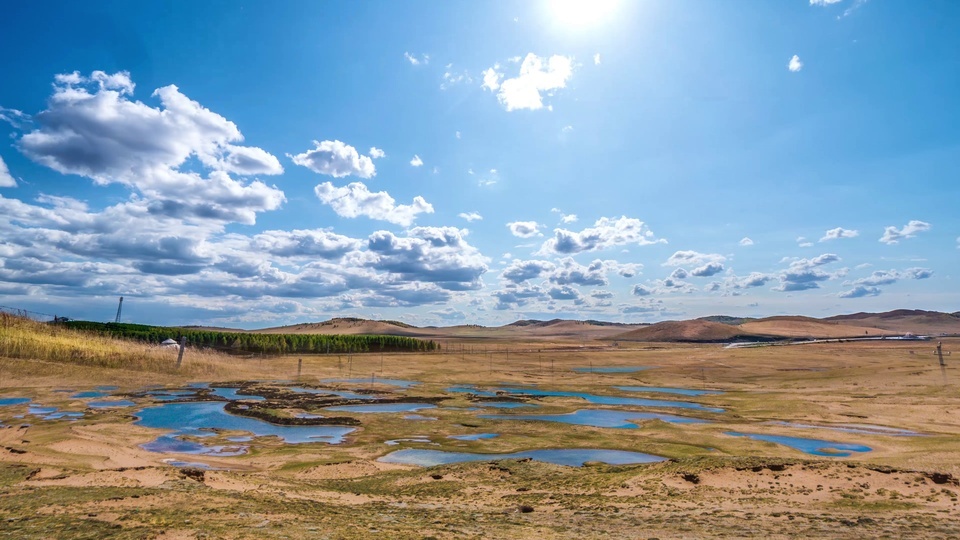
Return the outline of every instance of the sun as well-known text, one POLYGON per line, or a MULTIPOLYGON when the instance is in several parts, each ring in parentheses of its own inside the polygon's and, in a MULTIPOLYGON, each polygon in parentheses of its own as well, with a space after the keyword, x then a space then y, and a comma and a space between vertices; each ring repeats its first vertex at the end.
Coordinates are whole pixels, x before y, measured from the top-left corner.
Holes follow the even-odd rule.
POLYGON ((599 25, 611 19, 621 0, 545 0, 547 9, 557 24, 570 28, 585 28, 599 25))

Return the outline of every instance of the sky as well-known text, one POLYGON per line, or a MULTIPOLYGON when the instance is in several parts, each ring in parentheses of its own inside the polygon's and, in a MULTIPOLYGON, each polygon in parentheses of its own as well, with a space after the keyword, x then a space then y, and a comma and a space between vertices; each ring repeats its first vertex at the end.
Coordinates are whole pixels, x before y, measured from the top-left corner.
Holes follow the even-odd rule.
POLYGON ((708 316, 828 315, 905 308, 956 312, 960 305, 960 3, 949 0, 727 0, 579 0, 354 2, 172 1, 9 2, 0 23, 0 259, 0 306, 89 320, 113 321, 119 296, 124 296, 123 322, 265 327, 348 316, 400 320, 416 325, 503 324, 519 319, 593 319, 634 323, 708 316))

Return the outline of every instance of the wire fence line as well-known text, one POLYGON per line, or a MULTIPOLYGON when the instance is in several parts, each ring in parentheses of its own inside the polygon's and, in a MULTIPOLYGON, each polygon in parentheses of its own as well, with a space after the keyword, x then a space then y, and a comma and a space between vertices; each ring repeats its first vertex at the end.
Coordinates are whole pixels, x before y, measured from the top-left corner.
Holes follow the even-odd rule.
POLYGON ((53 314, 49 314, 21 308, 0 305, 0 313, 5 313, 30 319, 41 322, 49 322, 66 318, 53 314))

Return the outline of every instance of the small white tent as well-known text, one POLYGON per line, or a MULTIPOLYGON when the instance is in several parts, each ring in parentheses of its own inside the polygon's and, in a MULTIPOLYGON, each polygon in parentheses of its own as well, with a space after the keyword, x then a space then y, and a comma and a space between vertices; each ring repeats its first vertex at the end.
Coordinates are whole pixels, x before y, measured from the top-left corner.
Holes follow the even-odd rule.
POLYGON ((166 348, 179 348, 179 345, 177 341, 173 339, 166 339, 165 341, 161 342, 160 346, 166 348))

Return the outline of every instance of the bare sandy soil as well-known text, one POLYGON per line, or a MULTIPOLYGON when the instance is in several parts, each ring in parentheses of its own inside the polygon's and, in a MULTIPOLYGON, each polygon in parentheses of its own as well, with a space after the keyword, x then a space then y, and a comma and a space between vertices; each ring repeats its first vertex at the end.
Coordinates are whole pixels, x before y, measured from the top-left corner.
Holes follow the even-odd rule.
MULTIPOLYGON (((465 340, 461 351, 452 341, 441 353, 304 356, 300 384, 322 385, 330 377, 413 379, 421 383, 405 392, 379 385, 377 389, 407 397, 444 398, 442 408, 428 411, 435 421, 410 421, 397 414, 356 415, 362 426, 342 445, 284 445, 269 437, 256 441, 247 455, 233 457, 157 454, 139 448, 162 432, 133 425, 132 409, 94 411, 57 388, 85 389, 102 384, 117 384, 127 393, 151 383, 176 388, 196 378, 0 358, 0 396, 25 396, 45 405, 88 413, 77 422, 16 418, 26 406, 0 407, 0 538, 369 538, 695 538, 712 537, 955 538, 960 536, 960 370, 951 362, 941 371, 930 342, 837 343, 753 349, 724 349, 718 345, 612 344, 560 339, 528 341, 465 340), (466 395, 447 392, 450 384, 475 384, 489 388, 520 384, 604 395, 630 395, 613 387, 646 385, 718 390, 724 393, 692 397, 637 393, 636 397, 690 400, 725 412, 591 405, 576 397, 537 398, 538 413, 563 413, 586 408, 648 410, 700 417, 710 423, 683 425, 641 420, 639 430, 477 418, 466 395), (492 453, 562 447, 632 450, 668 457, 668 461, 646 465, 566 467, 527 461, 487 461, 427 468, 381 463, 376 459, 401 447, 492 453), (872 451, 845 457, 816 457, 782 445, 727 435, 730 431, 817 438, 872 447, 872 451), (850 424, 899 428, 924 434, 910 437, 782 425, 776 422, 837 428, 850 424), (479 441, 453 441, 448 434, 498 432, 499 438, 479 441), (651 368, 631 373, 590 373, 588 367, 641 366, 651 368), (220 470, 179 469, 166 463, 171 459, 199 462, 220 470), (430 441, 386 445, 385 441, 417 437, 430 441)), ((267 359, 224 359, 237 365, 210 380, 295 380, 298 356, 267 359)), ((946 339, 946 351, 960 350, 960 340, 946 339)), ((153 404, 148 398, 134 398, 142 406, 153 404)))

